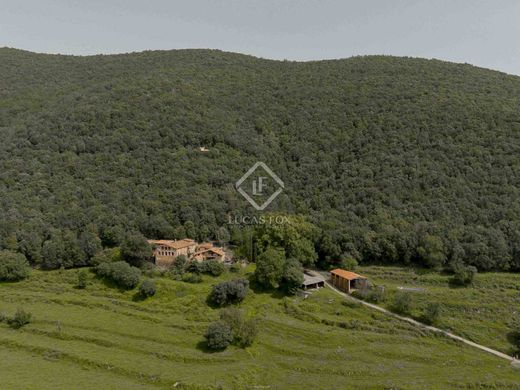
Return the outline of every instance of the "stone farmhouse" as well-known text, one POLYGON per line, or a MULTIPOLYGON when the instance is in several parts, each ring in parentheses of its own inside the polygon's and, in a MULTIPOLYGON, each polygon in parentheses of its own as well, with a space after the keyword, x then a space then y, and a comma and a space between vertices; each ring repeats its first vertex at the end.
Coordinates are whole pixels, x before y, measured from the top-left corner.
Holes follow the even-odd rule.
POLYGON ((194 240, 186 238, 181 240, 148 240, 148 243, 153 247, 153 255, 156 265, 162 267, 168 267, 172 265, 177 257, 183 255, 189 260, 201 262, 205 260, 216 260, 222 262, 225 260, 225 253, 223 249, 214 246, 210 243, 198 243, 194 240))

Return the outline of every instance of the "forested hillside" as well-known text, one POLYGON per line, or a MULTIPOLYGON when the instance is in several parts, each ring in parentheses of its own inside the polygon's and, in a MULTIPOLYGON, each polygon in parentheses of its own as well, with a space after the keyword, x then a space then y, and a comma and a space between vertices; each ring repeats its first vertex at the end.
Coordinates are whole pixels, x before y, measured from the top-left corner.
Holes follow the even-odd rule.
POLYGON ((255 213, 251 206, 234 190, 234 184, 255 161, 264 161, 285 181, 285 190, 267 210, 305 216, 321 230, 314 242, 322 263, 350 255, 364 262, 403 263, 416 262, 434 267, 460 260, 484 269, 520 271, 520 78, 470 66, 431 60, 376 56, 304 63, 268 60, 211 50, 183 50, 82 57, 37 54, 6 48, 0 50, 0 248, 22 251, 33 264, 54 265, 57 258, 66 266, 84 264, 101 243, 106 246, 118 245, 127 232, 139 231, 149 238, 189 236, 200 240, 237 235, 228 224, 228 215, 255 213), (210 152, 199 151, 204 145, 210 152))

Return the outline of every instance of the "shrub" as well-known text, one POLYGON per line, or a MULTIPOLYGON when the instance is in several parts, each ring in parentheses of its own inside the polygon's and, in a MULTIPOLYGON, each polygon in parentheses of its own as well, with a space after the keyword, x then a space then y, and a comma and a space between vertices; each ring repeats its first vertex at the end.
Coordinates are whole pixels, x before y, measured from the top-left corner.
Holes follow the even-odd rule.
POLYGON ((88 275, 88 271, 85 269, 83 269, 79 271, 77 275, 77 282, 76 286, 80 289, 84 289, 87 287, 88 275))
POLYGON ((453 266, 454 275, 452 281, 453 283, 458 285, 465 286, 470 285, 473 281, 474 278, 477 273, 477 268, 473 266, 468 266, 461 264, 457 264, 453 266))
POLYGON ((399 314, 406 315, 410 315, 412 308, 412 297, 409 293, 405 292, 399 292, 395 295, 391 310, 399 314))
POLYGON ((252 345, 258 333, 258 328, 256 319, 248 319, 242 321, 241 325, 237 330, 234 337, 235 343, 239 346, 243 348, 252 345))
POLYGON ((227 281, 220 283, 213 287, 212 291, 209 298, 211 302, 219 306, 223 306, 229 304, 241 302, 247 294, 249 286, 249 281, 245 279, 236 279, 238 280, 227 281))
POLYGON ((229 268, 230 272, 235 273, 241 272, 240 271, 241 267, 239 263, 233 263, 229 268))
POLYGON ((204 336, 206 339, 208 348, 215 350, 219 350, 224 349, 232 343, 233 339, 232 331, 229 325, 222 321, 217 321, 210 324, 204 336))
POLYGON ((220 276, 225 270, 225 266, 221 263, 215 260, 208 260, 201 263, 200 264, 200 270, 202 273, 209 274, 213 276, 220 276))
POLYGON ((109 279, 113 281, 119 286, 127 289, 131 289, 137 286, 140 280, 141 272, 138 268, 130 266, 129 264, 123 261, 111 263, 101 263, 96 269, 96 273, 100 276, 109 279))
POLYGON ((185 273, 182 277, 182 281, 189 283, 198 283, 202 282, 202 278, 201 275, 194 273, 185 273))
POLYGON ((8 322, 10 326, 16 329, 20 328, 30 323, 32 319, 32 314, 23 310, 23 309, 18 308, 16 312, 12 319, 9 319, 8 322))
POLYGON ((192 261, 187 265, 186 270, 187 272, 191 273, 198 274, 202 273, 202 268, 201 263, 200 263, 196 261, 192 261))
POLYGON ((152 280, 147 279, 142 282, 139 289, 139 292, 142 297, 150 297, 154 295, 155 295, 157 289, 156 288, 156 283, 152 280))
POLYGON ((179 256, 175 258, 175 260, 171 266, 171 269, 172 273, 181 275, 185 272, 188 265, 188 261, 187 257, 183 255, 179 255, 179 256))
POLYGON ((422 318, 424 323, 431 325, 437 325, 439 322, 441 314, 441 305, 438 303, 429 303, 425 309, 424 313, 422 318))
POLYGON ((0 281, 18 281, 28 277, 30 273, 31 269, 27 260, 25 256, 22 254, 6 250, 2 250, 4 251, 0 251, 0 281))
POLYGON ((253 319, 245 319, 242 312, 238 309, 234 307, 230 307, 222 310, 220 314, 220 321, 226 323, 230 328, 232 333, 233 339, 232 343, 243 348, 252 345, 258 333, 257 322, 253 319))
POLYGON ((342 260, 340 264, 340 268, 351 271, 354 271, 358 265, 358 261, 354 258, 351 256, 347 256, 342 260))

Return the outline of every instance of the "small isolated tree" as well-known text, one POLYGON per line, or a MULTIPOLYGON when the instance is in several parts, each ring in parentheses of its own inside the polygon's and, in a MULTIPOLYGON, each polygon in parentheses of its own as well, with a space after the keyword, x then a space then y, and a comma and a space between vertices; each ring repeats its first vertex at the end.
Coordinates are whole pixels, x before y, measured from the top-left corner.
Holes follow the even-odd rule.
POLYGON ((245 279, 237 279, 235 280, 222 282, 214 286, 210 294, 209 300, 215 304, 219 306, 224 306, 230 304, 238 303, 242 301, 247 294, 249 287, 249 281, 245 279))
POLYGON ((123 259, 132 265, 139 267, 152 256, 152 252, 151 247, 148 243, 143 235, 139 233, 132 233, 127 236, 123 242, 121 246, 121 252, 123 259))
POLYGON ((23 309, 19 308, 14 315, 13 318, 8 320, 9 325, 14 328, 17 329, 22 327, 30 323, 32 319, 32 314, 23 310, 23 309))
POLYGON ((454 274, 452 280, 454 284, 462 286, 466 286, 472 284, 474 278, 477 273, 477 268, 473 266, 468 266, 458 263, 452 266, 454 274))
POLYGON ((392 310, 398 314, 407 315, 411 315, 412 305, 412 297, 410 293, 406 292, 398 292, 395 296, 392 306, 392 310))
POLYGON ((156 283, 152 280, 147 279, 142 282, 140 286, 139 291, 140 295, 145 298, 150 297, 156 294, 156 283))
POLYGON ((16 281, 21 280, 29 276, 31 269, 27 260, 25 256, 22 254, 6 250, 2 250, 4 251, 0 251, 0 281, 16 281))
POLYGON ((278 288, 281 282, 284 273, 285 257, 285 253, 283 249, 271 247, 259 255, 256 262, 256 269, 254 275, 257 282, 265 288, 278 288))
POLYGON ((254 341, 258 333, 257 321, 253 318, 249 319, 245 318, 242 311, 234 307, 230 307, 222 310, 220 314, 220 320, 228 325, 232 331, 233 339, 232 343, 243 348, 250 346, 254 341))
POLYGON ((437 325, 439 322, 441 314, 441 305, 438 303, 429 303, 426 307, 424 311, 423 318, 423 322, 430 325, 437 325))
POLYGON ((79 271, 77 275, 77 285, 76 283, 77 288, 81 289, 85 289, 87 287, 88 275, 88 271, 85 269, 83 269, 79 271))
POLYGON ((284 271, 281 284, 284 289, 290 294, 295 294, 301 287, 304 280, 303 268, 299 261, 295 259, 288 259, 285 264, 284 271))
POLYGON ((231 328, 228 324, 222 321, 217 321, 210 324, 204 336, 207 342, 208 348, 215 350, 220 350, 224 349, 231 344, 233 340, 233 336, 231 328))

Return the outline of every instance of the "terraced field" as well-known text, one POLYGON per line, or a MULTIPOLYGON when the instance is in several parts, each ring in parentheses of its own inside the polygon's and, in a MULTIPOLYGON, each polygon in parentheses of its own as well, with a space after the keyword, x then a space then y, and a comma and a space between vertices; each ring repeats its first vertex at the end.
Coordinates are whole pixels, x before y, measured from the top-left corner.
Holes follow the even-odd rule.
POLYGON ((408 290, 413 297, 415 308, 413 312, 414 316, 420 317, 425 306, 431 302, 441 303, 443 312, 440 324, 441 328, 452 330, 456 334, 511 355, 518 353, 508 340, 508 334, 514 318, 520 316, 520 275, 509 273, 478 273, 472 286, 463 288, 450 285, 450 276, 428 271, 397 267, 377 266, 359 267, 358 272, 369 277, 374 283, 386 286, 388 298, 385 306, 388 308, 393 296, 400 286, 408 290))
POLYGON ((33 313, 35 321, 21 329, 15 330, 0 324, 0 389, 165 389, 175 388, 204 389, 297 389, 306 388, 329 389, 397 388, 403 389, 491 388, 520 389, 520 372, 502 360, 442 337, 426 333, 412 326, 352 303, 345 302, 330 290, 324 288, 305 300, 296 297, 286 298, 268 293, 250 293, 241 308, 260 319, 260 333, 254 345, 246 350, 232 347, 223 352, 213 353, 206 351, 202 335, 209 322, 218 317, 218 310, 208 307, 205 301, 212 284, 221 279, 235 278, 237 274, 227 274, 219 278, 206 277, 203 283, 195 285, 159 277, 157 296, 144 301, 135 300, 133 292, 113 289, 91 275, 87 289, 79 290, 74 287, 77 270, 45 272, 34 271, 29 279, 20 283, 0 283, 0 311, 11 315, 19 306, 33 313))

